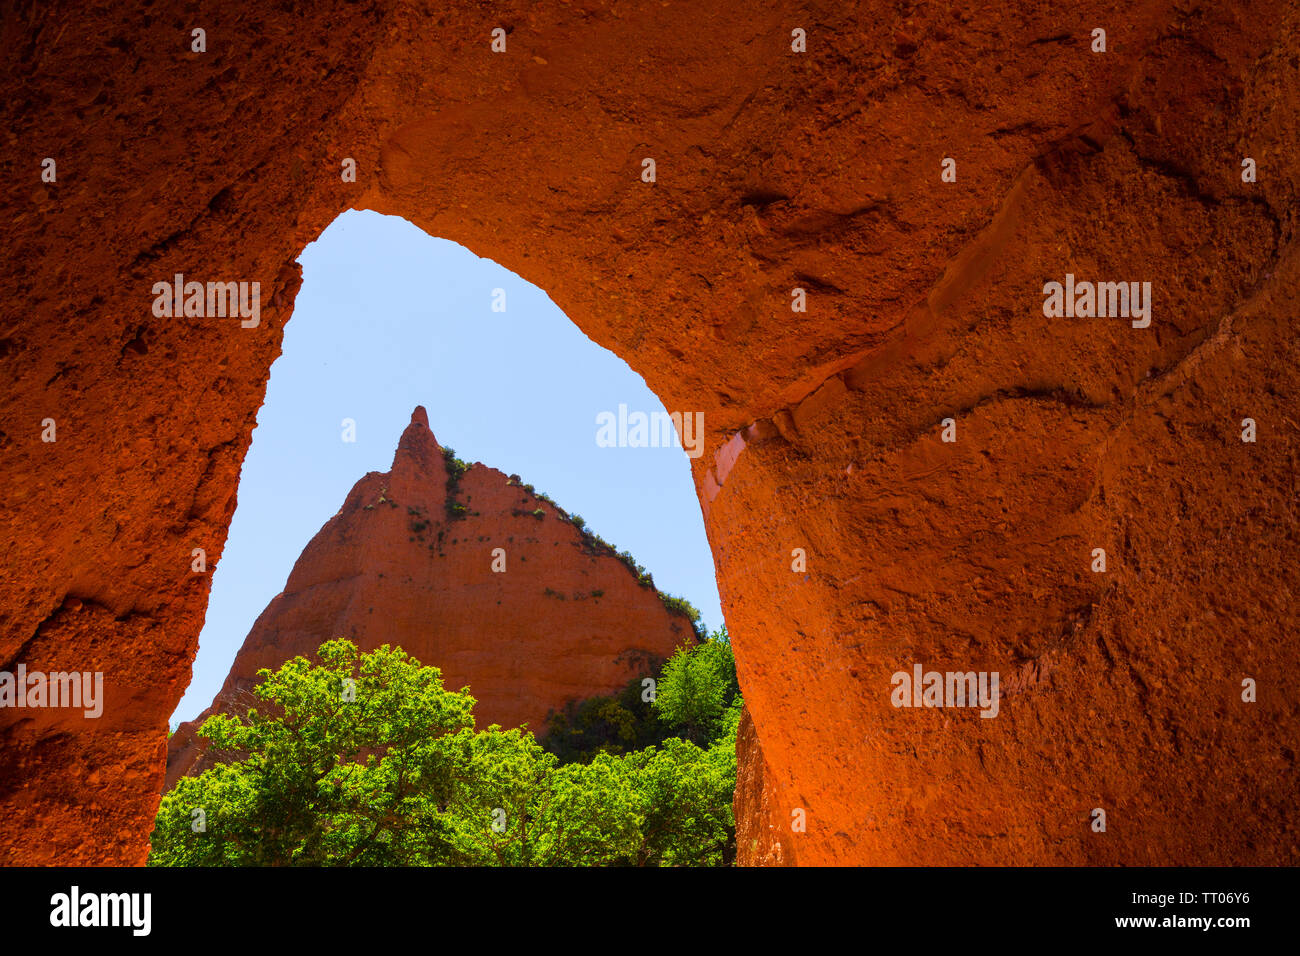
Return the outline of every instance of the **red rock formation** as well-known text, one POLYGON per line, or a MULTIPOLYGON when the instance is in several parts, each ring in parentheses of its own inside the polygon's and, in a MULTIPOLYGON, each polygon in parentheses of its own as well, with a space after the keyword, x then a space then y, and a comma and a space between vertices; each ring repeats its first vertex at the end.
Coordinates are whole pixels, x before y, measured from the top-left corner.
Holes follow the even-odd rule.
POLYGON ((748 710, 743 710, 737 733, 737 780, 733 805, 736 824, 737 866, 797 866, 796 842, 800 835, 795 831, 794 804, 782 795, 764 756, 748 710))
POLYGON ((345 208, 398 214, 534 281, 592 338, 626 359, 670 409, 705 412, 706 454, 693 463, 747 704, 769 768, 808 815, 799 863, 1298 863, 1295 739, 1300 738, 1296 593, 1297 210, 1300 203, 1300 7, 1292 0, 1224 4, 1023 2, 980 5, 707 0, 491 4, 326 0, 290 10, 242 0, 191 9, 163 0, 149 6, 20 5, 1 19, 5 256, 0 265, 0 487, 0 664, 104 666, 106 715, 91 723, 49 713, 0 714, 0 860, 141 862, 162 779, 165 723, 187 681, 210 579, 189 572, 193 547, 219 559, 243 456, 298 283, 294 258, 345 208), (890 707, 890 674, 916 664, 1007 673, 1001 716, 890 707), (1043 317, 1042 284, 1066 275, 1153 282, 1153 324, 1043 317), (261 323, 153 317, 151 286, 175 275, 262 282, 261 323), (40 181, 42 157, 58 159, 58 183, 40 181), (207 53, 191 53, 191 28, 207 29, 207 53), (792 288, 808 290, 808 312, 790 312, 792 288), (1088 827, 1097 806, 1109 809, 1105 835, 1088 827), (490 52, 494 27, 508 30, 507 52, 490 52), (952 417, 959 440, 941 443, 938 423, 952 417), (1259 423, 1256 444, 1238 438, 1245 417, 1259 423), (1240 701, 1244 678, 1258 681, 1258 703, 1240 701), (1089 570, 1097 546, 1111 558, 1104 575, 1089 570), (44 418, 57 420, 58 443, 40 441, 44 418), (957 182, 940 181, 943 158, 957 159, 957 182), (793 28, 807 30, 807 52, 791 52, 793 28), (1257 161, 1257 182, 1241 181, 1243 157, 1257 161), (339 178, 344 158, 357 160, 356 183, 339 178), (807 551, 807 572, 791 571, 793 548, 807 551), (1090 50, 1097 26, 1107 30, 1107 53, 1090 50), (640 179, 645 157, 656 159, 657 182, 640 179))
POLYGON ((448 689, 471 688, 477 725, 528 726, 540 734, 548 713, 572 701, 619 691, 635 676, 653 676, 677 647, 695 641, 692 623, 679 612, 669 612, 653 588, 644 587, 624 562, 586 539, 564 514, 500 472, 476 463, 452 484, 442 452, 430 430, 424 408, 417 408, 401 439, 390 473, 369 473, 354 486, 343 505, 304 549, 286 584, 255 622, 214 702, 196 721, 183 723, 170 740, 166 786, 209 765, 193 733, 204 718, 215 712, 241 712, 256 702, 251 692, 261 668, 274 669, 295 655, 311 656, 325 639, 345 636, 366 651, 387 643, 400 646, 419 661, 439 667, 448 689), (465 507, 464 516, 451 517, 449 501, 465 507))

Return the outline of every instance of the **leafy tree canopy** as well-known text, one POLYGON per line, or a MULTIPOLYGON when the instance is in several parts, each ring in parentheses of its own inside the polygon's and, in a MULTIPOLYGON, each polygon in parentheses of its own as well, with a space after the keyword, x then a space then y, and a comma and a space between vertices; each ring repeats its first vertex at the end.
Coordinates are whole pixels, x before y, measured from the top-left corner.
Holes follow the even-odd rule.
POLYGON ((705 748, 678 737, 623 754, 599 753, 590 762, 562 764, 525 730, 475 729, 471 694, 445 690, 439 672, 388 646, 363 655, 350 641, 338 640, 323 644, 314 662, 298 656, 273 672, 262 669, 255 693, 261 705, 243 716, 215 715, 200 728, 213 756, 225 761, 196 777, 183 778, 162 800, 153 836, 150 865, 716 865, 730 861, 735 841, 731 804, 735 781, 734 739, 740 699, 716 723, 722 736, 705 748))
POLYGON ((739 693, 735 662, 725 627, 710 639, 693 648, 680 648, 665 665, 657 687, 655 709, 660 720, 688 740, 700 744, 717 739, 725 733, 728 710, 739 693))

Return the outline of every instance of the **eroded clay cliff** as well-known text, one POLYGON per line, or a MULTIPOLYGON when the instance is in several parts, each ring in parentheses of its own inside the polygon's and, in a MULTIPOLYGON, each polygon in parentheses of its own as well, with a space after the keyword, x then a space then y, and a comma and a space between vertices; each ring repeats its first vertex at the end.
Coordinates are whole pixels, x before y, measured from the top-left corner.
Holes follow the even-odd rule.
POLYGON ((298 285, 295 256, 345 208, 374 208, 466 245, 542 287, 589 336, 623 356, 672 409, 705 412, 707 453, 693 464, 746 700, 783 820, 803 809, 808 829, 789 841, 799 863, 1296 863, 1296 696, 1296 323, 1300 19, 1295 1, 1102 4, 735 3, 721 0, 476 4, 330 0, 292 9, 236 0, 203 10, 162 1, 141 6, 17 5, 2 14, 6 258, 0 268, 3 487, 0 663, 104 670, 108 707, 96 722, 52 711, 0 714, 0 859, 140 863, 163 776, 165 722, 187 680, 210 583, 189 570, 193 547, 219 558, 251 429, 298 285), (890 675, 915 666, 1003 673, 1001 712, 892 707, 890 675), (151 287, 175 276, 261 282, 261 323, 153 316, 151 287), (1152 322, 1044 316, 1042 288, 1065 277, 1152 283, 1152 322), (57 183, 40 180, 45 157, 58 159, 57 183), (193 28, 206 29, 206 52, 191 52, 193 28), (807 291, 807 312, 791 312, 794 288, 807 291), (1108 812, 1106 833, 1089 826, 1095 808, 1108 812), (57 421, 57 442, 41 441, 44 419, 57 421))
POLYGON ((389 473, 370 473, 355 485, 343 505, 304 549, 286 584, 255 622, 212 705, 197 720, 183 723, 169 741, 166 787, 210 764, 194 731, 212 712, 241 713, 257 703, 252 693, 260 668, 273 669, 296 655, 311 657, 324 640, 344 636, 365 651, 387 644, 398 646, 423 663, 439 667, 448 689, 470 688, 477 725, 527 726, 541 735, 548 714, 574 701, 619 691, 634 677, 653 677, 677 648, 695 642, 694 626, 680 611, 672 611, 613 552, 580 532, 568 517, 517 479, 476 463, 462 473, 450 468, 420 407, 402 437, 389 473))

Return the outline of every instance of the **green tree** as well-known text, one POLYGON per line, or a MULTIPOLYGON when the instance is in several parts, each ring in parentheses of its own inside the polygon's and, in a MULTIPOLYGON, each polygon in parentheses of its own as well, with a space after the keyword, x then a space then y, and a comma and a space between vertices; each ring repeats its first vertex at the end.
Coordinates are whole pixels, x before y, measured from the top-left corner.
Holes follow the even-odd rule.
POLYGON ((738 706, 729 733, 706 750, 678 738, 624 755, 598 754, 588 763, 572 763, 559 767, 554 774, 553 799, 547 806, 540 826, 546 844, 537 851, 540 862, 565 865, 718 866, 734 860, 734 819, 732 808, 736 774, 735 727, 740 715, 738 706))
POLYGON ((261 705, 243 716, 219 715, 209 718, 199 731, 221 763, 197 777, 183 779, 162 799, 153 836, 150 865, 718 865, 735 855, 731 803, 735 783, 734 720, 708 749, 677 739, 620 756, 601 752, 591 762, 562 765, 525 730, 475 730, 468 688, 456 693, 444 689, 439 671, 387 646, 363 655, 348 641, 330 641, 320 647, 317 664, 298 656, 275 671, 263 670, 255 693, 261 705))
POLYGON ((657 687, 655 709, 662 722, 681 731, 685 738, 701 746, 725 734, 725 715, 739 692, 734 658, 725 628, 695 647, 679 649, 665 665, 657 687))
POLYGON ((320 647, 318 665, 298 656, 273 673, 263 669, 255 695, 266 705, 243 716, 215 715, 200 728, 215 757, 228 759, 197 778, 183 778, 161 803, 155 829, 152 862, 169 865, 273 865, 465 863, 490 862, 490 841, 481 838, 493 808, 517 805, 522 792, 542 781, 554 762, 528 734, 496 728, 474 733, 471 695, 446 691, 437 668, 423 667, 400 650, 385 646, 364 656, 348 641, 331 641, 320 647), (203 810, 205 830, 195 834, 191 825, 194 808, 203 810))
POLYGON ((652 704, 643 699, 642 677, 634 677, 617 695, 599 696, 571 702, 563 710, 550 715, 546 732, 541 739, 542 746, 559 758, 560 763, 588 762, 598 753, 617 755, 660 743, 664 738, 664 727, 655 715, 652 704))

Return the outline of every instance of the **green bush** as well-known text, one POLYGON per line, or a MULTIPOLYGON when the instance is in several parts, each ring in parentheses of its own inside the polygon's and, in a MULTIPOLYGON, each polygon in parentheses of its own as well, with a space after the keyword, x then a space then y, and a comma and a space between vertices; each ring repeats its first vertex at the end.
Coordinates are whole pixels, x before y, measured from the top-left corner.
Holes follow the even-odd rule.
POLYGON ((463 476, 472 466, 468 463, 458 458, 451 447, 444 447, 442 451, 448 477, 447 481, 445 510, 449 520, 456 520, 465 516, 468 512, 467 507, 457 500, 460 481, 463 476))
POLYGON ((149 862, 155 866, 323 865, 395 866, 402 865, 720 865, 734 859, 734 844, 735 728, 706 749, 677 738, 622 754, 598 753, 588 762, 562 764, 525 730, 475 729, 468 687, 454 693, 443 688, 440 672, 387 645, 364 655, 349 641, 335 640, 320 646, 318 664, 298 656, 273 672, 264 669, 254 693, 261 705, 244 716, 214 715, 199 730, 221 763, 197 777, 182 778, 162 800, 156 819, 149 862), (194 809, 203 809, 206 825, 196 833, 194 809))
POLYGON ((668 727, 680 732, 685 739, 700 744, 716 739, 725 732, 729 719, 729 712, 739 695, 739 689, 734 657, 728 640, 709 639, 692 648, 680 648, 665 665, 657 687, 656 714, 668 727))
POLYGON ((660 592, 659 596, 666 608, 672 613, 679 613, 688 618, 692 625, 698 640, 702 641, 706 639, 705 629, 701 619, 701 612, 686 599, 660 592))
POLYGON ((729 712, 742 703, 728 634, 725 625, 696 646, 680 648, 669 660, 658 665, 654 701, 648 701, 643 678, 634 678, 616 695, 598 696, 571 703, 564 711, 551 715, 541 744, 563 762, 590 760, 597 753, 621 754, 659 744, 678 736, 702 746, 716 743, 735 727, 728 728, 729 712))

